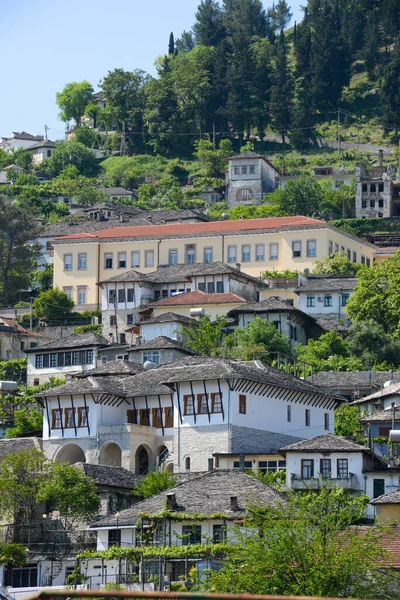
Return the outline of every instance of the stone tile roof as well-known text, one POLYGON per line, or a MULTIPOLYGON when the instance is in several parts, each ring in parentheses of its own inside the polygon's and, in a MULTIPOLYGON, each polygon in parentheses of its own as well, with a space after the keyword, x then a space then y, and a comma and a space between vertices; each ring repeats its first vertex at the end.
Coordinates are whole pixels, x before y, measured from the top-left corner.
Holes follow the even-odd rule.
POLYGON ((309 276, 307 282, 302 286, 294 288, 295 292, 300 293, 298 292, 327 291, 353 290, 358 282, 358 278, 340 277, 331 277, 323 276, 319 277, 313 276, 309 276))
POLYGON ((114 195, 119 195, 123 196, 124 195, 128 196, 132 196, 133 192, 132 191, 119 186, 115 187, 99 187, 98 189, 107 195, 111 196, 114 195))
POLYGON ((44 139, 44 136, 38 135, 33 135, 28 133, 24 131, 20 132, 12 132, 12 138, 8 138, 11 139, 20 139, 25 140, 40 141, 44 139))
POLYGON ((144 371, 143 367, 139 364, 122 360, 113 360, 94 369, 77 374, 76 377, 81 378, 104 376, 128 376, 135 375, 144 371))
POLYGON ((323 371, 313 375, 313 377, 307 377, 306 380, 311 381, 324 388, 345 389, 352 389, 378 387, 385 382, 392 379, 400 380, 400 371, 390 372, 392 371, 373 372, 373 378, 370 378, 370 371, 348 371, 344 372, 330 371, 323 371))
POLYGON ((193 324, 197 324, 198 322, 196 319, 188 317, 171 312, 168 312, 151 318, 141 322, 140 325, 153 324, 158 323, 171 322, 175 322, 180 323, 186 325, 193 324))
POLYGON ((199 290, 196 290, 191 292, 179 294, 175 296, 163 299, 151 304, 151 308, 156 308, 162 306, 179 306, 206 305, 244 303, 245 299, 231 292, 210 294, 199 290))
POLYGON ((228 316, 232 316, 234 314, 258 313, 275 312, 289 312, 292 314, 297 314, 307 321, 315 323, 317 322, 313 317, 290 304, 278 296, 271 296, 262 301, 244 304, 244 305, 229 311, 228 316))
POLYGON ((31 451, 35 449, 40 450, 42 449, 42 441, 40 438, 30 437, 28 438, 20 438, 0 439, 0 461, 4 459, 8 455, 17 453, 23 450, 27 450, 31 451))
POLYGON ((132 227, 126 226, 113 229, 105 229, 104 227, 93 233, 79 233, 66 236, 64 240, 89 239, 151 238, 153 237, 160 238, 171 236, 181 236, 189 237, 197 235, 212 234, 221 234, 225 232, 232 232, 274 230, 283 230, 287 228, 292 229, 326 228, 328 224, 324 221, 302 216, 295 217, 279 217, 252 219, 233 220, 202 223, 183 223, 142 227, 132 227))
POLYGON ((354 401, 352 404, 358 404, 367 403, 373 400, 377 400, 382 398, 389 397, 395 395, 400 395, 400 383, 397 382, 376 392, 367 396, 354 401))
POLYGON ((227 159, 230 160, 246 158, 264 158, 264 156, 252 151, 246 151, 232 156, 227 159))
POLYGON ((300 442, 303 438, 285 434, 268 431, 263 431, 263 440, 258 444, 256 453, 255 451, 248 452, 244 451, 233 453, 235 452, 227 453, 214 453, 213 456, 228 457, 236 457, 243 453, 245 456, 258 455, 263 455, 279 454, 279 450, 284 446, 300 442))
POLYGON ((335 436, 330 434, 323 435, 301 441, 282 448, 278 451, 282 454, 289 452, 367 452, 370 450, 352 441, 348 438, 344 436, 335 436))
POLYGON ((90 377, 90 373, 88 373, 88 377, 82 378, 77 381, 71 381, 61 386, 56 387, 41 391, 34 396, 38 399, 57 396, 65 396, 77 394, 108 394, 114 396, 118 396, 122 398, 128 396, 126 389, 125 383, 129 377, 123 378, 119 376, 112 377, 104 376, 90 377))
POLYGON ((170 210, 158 210, 147 213, 148 220, 154 224, 160 224, 164 221, 166 222, 171 221, 180 220, 198 219, 199 221, 206 222, 212 221, 212 219, 202 212, 190 209, 184 209, 174 210, 168 209, 170 210))
MULTIPOLYGON (((393 408, 388 408, 388 409, 373 413, 369 415, 364 415, 359 418, 360 423, 392 423, 393 415, 393 408)), ((396 421, 400 421, 400 407, 395 408, 395 412, 394 416, 396 421)))
POLYGON ((99 465, 84 463, 75 463, 73 466, 78 469, 93 480, 95 484, 100 486, 122 488, 128 490, 132 490, 138 482, 139 478, 135 474, 128 470, 120 467, 99 465))
POLYGON ((41 232, 40 237, 45 238, 56 238, 70 235, 71 234, 85 234, 98 231, 99 227, 103 230, 114 229, 121 227, 125 228, 131 226, 131 227, 144 226, 148 225, 147 219, 141 215, 133 216, 122 222, 117 218, 99 222, 93 219, 85 219, 60 221, 54 224, 50 224, 43 227, 41 232))
POLYGON ((89 332, 81 334, 76 334, 44 344, 41 346, 36 348, 28 349, 24 352, 31 353, 62 349, 69 349, 76 348, 105 346, 109 345, 107 340, 103 337, 92 332, 89 332))
MULTIPOLYGON (((372 500, 371 500, 370 504, 374 505, 389 504, 400 504, 400 490, 395 490, 397 491, 390 492, 382 495, 372 500)), ((400 551, 400 546, 399 548, 399 553, 400 551)))
POLYGON ((127 353, 138 352, 145 350, 160 350, 167 349, 178 350, 185 353, 192 355, 196 355, 196 353, 191 350, 183 344, 175 340, 165 336, 158 336, 158 337, 143 343, 132 346, 129 349, 127 353))
POLYGON ((135 282, 135 281, 139 282, 148 281, 148 274, 144 274, 138 271, 134 270, 129 271, 125 272, 101 281, 100 285, 104 283, 127 282, 135 282))
POLYGON ((50 140, 43 140, 39 142, 32 145, 25 149, 28 150, 33 150, 41 148, 54 148, 56 147, 56 143, 50 140))
MULTIPOLYGON (((177 514, 184 512, 190 514, 197 513, 211 515, 215 513, 224 513, 227 518, 243 518, 247 506, 253 503, 260 505, 277 505, 285 502, 283 496, 276 491, 254 478, 240 471, 232 470, 215 470, 207 473, 201 473, 196 477, 190 478, 157 495, 139 502, 132 507, 120 512, 118 519, 118 525, 130 525, 134 526, 140 517, 140 513, 146 513, 152 515, 156 515, 164 510, 168 495, 175 494, 177 514), (231 511, 231 497, 237 497, 238 509, 231 511)), ((91 524, 90 529, 103 528, 107 526, 115 527, 117 524, 115 515, 110 515, 91 524)))
POLYGON ((328 317, 315 319, 315 322, 326 332, 330 331, 341 332, 347 332, 349 326, 342 323, 338 321, 337 317, 328 317))

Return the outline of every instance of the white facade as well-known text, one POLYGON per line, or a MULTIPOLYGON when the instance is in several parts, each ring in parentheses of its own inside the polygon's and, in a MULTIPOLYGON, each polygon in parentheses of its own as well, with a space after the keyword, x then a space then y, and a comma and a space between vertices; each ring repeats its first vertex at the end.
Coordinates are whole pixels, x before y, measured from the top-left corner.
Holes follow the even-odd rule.
POLYGON ((312 316, 325 316, 329 317, 333 316, 337 317, 338 321, 342 320, 346 321, 348 317, 345 311, 345 308, 349 299, 354 292, 354 289, 332 290, 307 290, 306 286, 303 291, 297 291, 298 298, 297 305, 298 309, 312 316))
POLYGON ((49 350, 43 349, 42 351, 38 350, 27 354, 27 385, 37 385, 42 384, 48 381, 52 378, 64 378, 68 375, 83 373, 93 368, 97 365, 97 347, 84 347, 86 348, 57 349, 49 350), (64 355, 64 360, 59 359, 60 354, 64 355), (70 355, 70 359, 65 359, 66 354, 70 355), (65 364, 66 361, 71 364, 65 364))

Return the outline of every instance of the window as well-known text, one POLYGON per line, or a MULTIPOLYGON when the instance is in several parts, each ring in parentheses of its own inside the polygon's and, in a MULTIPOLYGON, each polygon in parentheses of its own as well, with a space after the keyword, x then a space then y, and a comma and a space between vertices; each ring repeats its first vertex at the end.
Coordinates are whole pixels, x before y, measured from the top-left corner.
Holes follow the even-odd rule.
POLYGON ((219 543, 224 543, 226 540, 226 526, 221 524, 217 524, 216 526, 214 523, 213 528, 213 542, 214 544, 219 543))
POLYGON ((196 249, 194 244, 188 244, 185 246, 186 262, 188 264, 194 264, 196 261, 196 249))
POLYGON ((107 269, 112 269, 113 267, 113 255, 111 254, 105 254, 104 257, 104 268, 107 269))
POLYGON ((265 257, 265 248, 264 244, 256 244, 256 261, 264 261, 265 257))
POLYGON ((301 478, 304 479, 311 479, 314 475, 314 460, 310 459, 302 459, 301 462, 301 478))
POLYGON ((202 283, 198 283, 198 290, 204 292, 206 291, 206 285, 203 281, 202 283))
POLYGON ((165 426, 166 428, 170 428, 173 427, 173 415, 174 411, 173 407, 168 407, 166 408, 165 409, 165 426))
POLYGON ((169 250, 169 265, 176 265, 178 261, 178 252, 175 248, 174 250, 169 250))
POLYGON ((125 303, 125 289, 118 289, 118 303, 125 303))
POLYGON ((127 291, 127 302, 129 303, 133 303, 134 301, 134 289, 132 288, 128 288, 127 291))
POLYGON ((132 409, 127 411, 127 423, 130 424, 138 424, 138 414, 137 410, 132 410, 132 409))
POLYGON ((375 193, 376 191, 376 184, 374 183, 373 182, 370 186, 370 192, 371 192, 375 193))
POLYGON ((315 307, 315 296, 313 295, 309 295, 308 293, 307 298, 307 307, 315 307))
POLYGON ((297 341, 297 330, 296 326, 290 325, 290 339, 296 341, 297 341))
POLYGON ((87 427, 88 425, 88 407, 79 407, 78 410, 78 427, 87 427))
POLYGON ((72 254, 64 254, 63 261, 64 259, 64 270, 67 271, 71 271, 72 269, 72 254))
POLYGON ((66 408, 65 411, 65 428, 73 428, 74 426, 74 409, 72 408, 66 408))
POLYGON ((385 480, 383 479, 373 479, 373 498, 376 498, 384 494, 385 494, 385 480))
POLYGON ((243 174, 247 174, 247 166, 242 166, 241 169, 241 173, 243 174))
POLYGON ((116 290, 114 289, 110 289, 109 292, 109 296, 108 303, 114 305, 116 302, 116 290))
POLYGON ((78 287, 78 300, 77 304, 80 305, 86 304, 86 287, 78 287))
MULTIPOLYGON (((250 461, 244 461, 243 465, 245 469, 252 469, 252 465, 253 466, 251 459, 250 461)), ((234 461, 233 466, 234 469, 239 469, 241 466, 240 461, 234 461)))
POLYGON ((346 306, 350 297, 350 294, 348 293, 343 293, 341 296, 341 306, 344 307, 346 306))
POLYGON ((235 263, 237 259, 237 247, 235 246, 228 246, 228 263, 235 263))
POLYGON ((250 165, 249 170, 250 174, 255 174, 256 172, 256 166, 254 165, 250 165))
POLYGON ((224 291, 223 281, 217 281, 216 284, 216 289, 217 293, 223 293, 224 291))
POLYGON ((185 462, 185 470, 188 470, 189 471, 191 467, 191 462, 190 457, 186 457, 185 462))
POLYGON ((87 257, 86 253, 82 254, 78 254, 78 270, 86 270, 87 268, 87 257))
POLYGON ((329 431, 330 427, 329 418, 330 417, 329 413, 324 413, 324 429, 328 431, 329 431))
POLYGON ((366 208, 367 206, 367 200, 363 199, 362 198, 362 202, 361 205, 362 203, 362 208, 366 208))
MULTIPOLYGON (((126 334, 124 333, 120 333, 119 336, 119 344, 122 345, 126 344, 126 334)), ((117 358, 119 358, 118 356, 117 358)))
POLYGON ((310 409, 305 409, 305 425, 306 427, 310 427, 311 425, 311 414, 310 409))
POLYGON ((201 525, 182 525, 182 533, 183 537, 182 541, 182 545, 201 544, 201 525))
POLYGON ((291 405, 288 405, 287 408, 287 422, 291 422, 291 411, 292 413, 291 409, 292 409, 291 405))
POLYGON ((162 409, 158 408, 153 408, 152 413, 152 426, 156 428, 161 428, 162 426, 162 409))
POLYGON ((121 546, 121 530, 119 529, 109 529, 108 532, 108 547, 115 546, 121 546))
POLYGON ((378 432, 379 437, 384 437, 389 438, 391 428, 389 427, 379 427, 378 432))
POLYGON ((204 249, 204 263, 212 263, 213 259, 213 248, 211 247, 207 247, 205 248, 204 249))
POLYGON ((383 199, 379 199, 378 203, 378 207, 381 208, 383 208, 384 207, 384 203, 383 199))
POLYGON ((126 252, 119 252, 118 255, 118 268, 126 268, 126 252))
POLYGON ((207 285, 207 293, 213 294, 214 292, 215 294, 215 283, 213 282, 208 282, 207 285))
POLYGON ((147 250, 149 251, 145 251, 145 267, 153 267, 154 265, 154 251, 152 250, 147 250))
POLYGON ((239 414, 246 414, 246 396, 244 395, 239 395, 239 414))
POLYGON ((278 259, 279 249, 279 245, 276 243, 270 243, 269 248, 269 259, 272 260, 276 260, 278 259))
POLYGON ((38 369, 43 367, 43 355, 41 354, 37 354, 35 358, 35 368, 38 369))
POLYGON ((306 246, 307 257, 316 257, 316 241, 314 240, 307 240, 307 248, 306 246))
POLYGON ((375 200, 371 199, 370 202, 370 208, 375 208, 375 200))
POLYGON ((150 426, 150 411, 147 409, 140 409, 140 425, 146 426, 150 426))
POLYGON ((242 246, 242 261, 245 262, 249 262, 251 258, 251 250, 249 245, 246 245, 242 246))
POLYGON ((362 192, 367 192, 367 184, 363 183, 365 184, 362 184, 362 192))
POLYGON ((45 354, 44 356, 43 354, 43 367, 47 368, 48 366, 49 368, 49 354, 45 354))
POLYGON ((136 268, 140 267, 140 251, 132 251, 131 254, 131 266, 132 268, 136 268))
POLYGON ((40 384, 40 380, 35 378, 34 381, 34 386, 38 385, 40 384))
POLYGON ((184 415, 186 416, 195 414, 194 413, 194 397, 191 395, 186 395, 188 396, 184 396, 184 415))
POLYGON ((57 367, 58 365, 58 355, 56 354, 51 354, 50 362, 50 366, 53 367, 57 367))
POLYGON ((52 429, 61 429, 62 427, 62 413, 60 409, 53 409, 52 412, 52 429))
POLYGON ((365 256, 361 256, 361 264, 364 264, 365 266, 365 256))
POLYGON ((197 398, 198 402, 198 411, 197 409, 198 414, 208 414, 208 396, 205 394, 198 394, 197 398))
POLYGON ((357 254, 354 250, 353 253, 353 259, 352 259, 354 263, 357 262, 357 254))
POLYGON ((214 413, 222 413, 222 395, 219 393, 212 393, 211 396, 211 412, 214 413))
POLYGON ((339 250, 339 245, 337 244, 335 244, 335 252, 338 252, 339 250))
POLYGON ((240 173, 240 168, 239 166, 235 166, 233 170, 235 175, 241 174, 240 173))
POLYGON ((159 365, 160 363, 160 352, 158 351, 144 351, 143 354, 143 364, 147 361, 153 362, 154 364, 159 365))
POLYGON ((292 253, 293 257, 301 257, 301 241, 296 241, 292 242, 292 253))
POLYGON ((127 325, 133 325, 134 323, 134 315, 132 314, 127 314, 127 325))
POLYGON ((325 459, 320 459, 320 474, 323 479, 330 479, 331 477, 331 459, 325 459))
POLYGON ((111 315, 110 318, 110 327, 114 327, 115 326, 117 321, 116 322, 116 317, 115 315, 111 315))
POLYGON ((337 459, 337 477, 340 479, 344 479, 348 478, 348 459, 337 459))
POLYGON ((351 259, 351 250, 349 249, 347 249, 347 257, 350 262, 351 259))
POLYGON ((270 472, 275 472, 278 470, 285 470, 286 468, 286 461, 269 460, 267 461, 258 461, 258 470, 265 474, 265 473, 270 472))
POLYGON ((324 307, 331 307, 332 305, 332 295, 330 294, 325 294, 324 297, 324 307))
POLYGON ((383 183, 379 183, 378 186, 378 190, 379 192, 383 192, 384 190, 384 185, 383 183))
POLYGON ((335 184, 334 184, 336 189, 340 188, 343 184, 344 186, 344 180, 335 180, 335 184))
POLYGON ((367 258, 366 261, 366 266, 369 267, 371 266, 371 262, 369 258, 367 258))
POLYGON ((68 298, 72 298, 73 292, 73 288, 71 287, 63 287, 63 291, 66 295, 68 298))

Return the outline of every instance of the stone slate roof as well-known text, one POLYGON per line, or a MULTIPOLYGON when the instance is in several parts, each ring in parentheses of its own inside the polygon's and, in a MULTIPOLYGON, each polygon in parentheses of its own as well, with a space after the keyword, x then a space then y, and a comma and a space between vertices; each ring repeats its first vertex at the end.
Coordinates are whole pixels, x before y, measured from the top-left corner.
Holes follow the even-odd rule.
POLYGON ((235 314, 258 313, 275 312, 289 312, 302 317, 308 321, 316 322, 312 316, 296 308, 278 296, 272 296, 260 302, 247 303, 242 306, 233 309, 229 311, 228 316, 231 316, 235 314))
POLYGON ((369 450, 359 444, 355 443, 345 436, 335 436, 330 434, 323 435, 301 441, 290 445, 280 449, 279 453, 284 455, 288 452, 368 452, 369 450))
POLYGON ((40 353, 43 351, 89 347, 100 347, 108 345, 108 341, 103 337, 92 332, 88 332, 81 334, 76 334, 44 344, 39 347, 25 350, 26 353, 40 353))
MULTIPOLYGON (((388 408, 388 409, 373 413, 369 415, 364 415, 358 420, 363 423, 392 423, 393 415, 393 408, 388 408)), ((395 409, 395 421, 400 421, 400 406, 395 409)))
POLYGON ((33 135, 28 133, 24 131, 20 132, 12 132, 12 137, 8 139, 20 139, 25 140, 40 141, 44 139, 44 136, 38 135, 33 135))
POLYGON ((156 316, 141 322, 140 325, 160 323, 169 322, 177 322, 181 323, 185 325, 193 324, 197 324, 197 320, 193 318, 171 312, 169 312, 156 316))
POLYGON ((148 281, 148 275, 135 270, 131 270, 126 272, 125 272, 109 278, 100 282, 100 286, 104 283, 125 282, 135 282, 135 281, 139 282, 148 281))
POLYGON ((231 292, 221 293, 207 293, 199 290, 195 290, 187 293, 178 294, 178 295, 160 300, 152 304, 149 308, 156 308, 160 306, 184 306, 199 305, 232 304, 245 302, 243 298, 231 292))
POLYGON ((183 344, 175 340, 165 336, 158 336, 158 337, 143 343, 132 346, 129 349, 129 353, 142 351, 145 350, 162 350, 167 349, 178 350, 185 353, 192 355, 196 355, 197 354, 183 344))
POLYGON ((257 444, 257 451, 246 452, 245 450, 240 452, 220 453, 216 452, 212 456, 229 457, 236 457, 243 453, 246 456, 256 455, 279 454, 279 450, 284 446, 300 442, 303 438, 285 434, 267 431, 262 431, 263 437, 263 441, 257 444))
POLYGON ((370 504, 374 505, 389 504, 400 504, 400 490, 395 490, 397 491, 390 492, 382 495, 372 500, 371 500, 370 504))
POLYGON ((95 484, 100 486, 122 488, 128 490, 132 490, 137 483, 139 478, 133 473, 126 469, 120 467, 99 465, 84 463, 75 463, 73 466, 78 469, 93 480, 95 484))
MULTIPOLYGON (((370 379, 370 371, 349 371, 345 372, 329 371, 323 371, 313 375, 313 377, 307 377, 306 380, 311 381, 324 388, 345 389, 352 389, 378 387, 386 381, 393 379, 400 381, 400 371, 390 372, 392 371, 373 372, 373 379, 370 379)), ((364 401, 363 397, 360 401, 364 401)))
POLYGON ((190 209, 182 209, 176 210, 158 210, 147 213, 147 217, 150 222, 154 224, 160 224, 163 222, 173 221, 181 219, 182 220, 186 220, 195 218, 202 222, 208 222, 213 220, 203 212, 190 209))
POLYGON ((334 317, 326 317, 315 319, 315 322, 326 332, 333 331, 338 332, 342 332, 342 333, 347 331, 349 326, 337 321, 338 320, 336 316, 334 317))
POLYGON ((77 374, 76 377, 81 378, 104 376, 128 376, 135 375, 142 372, 144 370, 142 366, 136 363, 120 360, 113 360, 94 369, 77 374))
POLYGON ((8 455, 17 453, 23 450, 27 450, 31 451, 35 449, 40 450, 42 449, 42 441, 40 438, 30 437, 28 438, 20 438, 0 439, 0 461, 4 459, 8 455))
MULTIPOLYGON (((134 526, 140 517, 142 512, 152 515, 156 515, 165 509, 165 505, 168 495, 174 494, 177 502, 176 513, 184 512, 190 514, 198 513, 203 514, 223 513, 229 518, 244 518, 246 506, 255 503, 262 506, 271 505, 276 506, 284 502, 284 498, 278 492, 252 477, 240 471, 232 470, 215 470, 207 473, 201 473, 196 477, 191 478, 157 495, 139 502, 132 507, 120 512, 118 519, 118 526, 130 525, 134 526), (230 497, 237 497, 238 511, 230 511, 230 497)), ((90 529, 95 529, 99 527, 116 527, 117 519, 113 514, 91 524, 90 529)))
POLYGON ((32 145, 25 149, 28 150, 33 150, 38 149, 43 147, 48 148, 54 148, 56 147, 56 143, 50 140, 43 140, 39 142, 32 145))
POLYGON ((148 225, 148 220, 140 214, 141 215, 128 217, 122 222, 117 218, 112 219, 105 221, 98 221, 94 219, 85 219, 60 221, 57 223, 44 226, 39 237, 52 238, 67 236, 71 234, 84 234, 98 231, 100 227, 102 230, 113 229, 121 227, 131 227, 144 226, 148 225))
POLYGON ((298 293, 301 292, 333 291, 346 290, 353 290, 358 282, 358 278, 340 277, 331 277, 323 276, 319 277, 313 276, 309 276, 307 282, 302 286, 294 288, 294 291, 298 293))
POLYGON ((67 396, 77 394, 106 394, 114 396, 118 396, 122 398, 128 395, 126 391, 125 383, 129 377, 121 378, 120 376, 112 377, 103 377, 99 376, 91 378, 88 371, 88 377, 81 378, 77 381, 71 381, 61 386, 56 387, 44 390, 34 396, 38 399, 56 396, 67 396))
POLYGON ((134 193, 130 190, 126 189, 122 187, 99 187, 98 189, 107 195, 111 196, 114 195, 121 195, 132 196, 133 194, 134 193))

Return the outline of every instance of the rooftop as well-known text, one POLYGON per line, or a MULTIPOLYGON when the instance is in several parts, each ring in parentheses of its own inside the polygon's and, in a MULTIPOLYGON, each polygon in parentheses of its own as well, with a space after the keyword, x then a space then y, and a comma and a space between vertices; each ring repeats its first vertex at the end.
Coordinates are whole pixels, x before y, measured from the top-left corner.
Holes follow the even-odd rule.
POLYGON ((100 377, 111 376, 128 376, 135 375, 143 371, 143 367, 139 364, 122 360, 113 360, 94 369, 77 374, 76 377, 81 378, 91 377, 95 377, 102 376, 100 377))
POLYGON ((353 290, 358 282, 358 278, 338 277, 317 277, 309 276, 305 284, 294 289, 297 293, 305 291, 305 292, 316 291, 330 291, 353 290))
POLYGON ((8 455, 17 453, 23 450, 31 451, 36 449, 41 450, 42 441, 40 438, 30 437, 28 438, 22 438, 0 439, 0 461, 4 459, 8 455))
POLYGON ((71 335, 42 345, 40 347, 28 349, 24 352, 29 353, 41 352, 49 350, 65 349, 96 346, 108 346, 108 341, 103 337, 88 331, 87 333, 71 335))
POLYGON ((54 148, 56 147, 56 143, 50 140, 47 140, 47 139, 38 142, 28 147, 27 150, 32 150, 42 148, 54 148))
POLYGON ((352 441, 348 438, 344 436, 335 436, 331 434, 326 434, 309 439, 303 440, 280 449, 280 453, 284 455, 288 452, 367 452, 368 449, 352 441))
POLYGON ((96 485, 110 487, 122 488, 128 490, 132 490, 138 482, 138 477, 132 472, 120 467, 99 465, 84 463, 75 463, 73 466, 83 472, 84 474, 92 479, 96 485))
POLYGON ((389 408, 385 410, 371 413, 373 414, 365 415, 361 416, 359 420, 361 424, 362 423, 375 423, 373 422, 382 423, 392 423, 393 417, 394 415, 395 421, 400 421, 400 407, 396 407, 393 416, 393 409, 389 408))
POLYGON ((148 324, 152 324, 168 322, 175 323, 180 323, 184 325, 195 324, 199 322, 196 319, 188 317, 171 312, 167 312, 151 318, 141 321, 140 326, 148 324))
POLYGON ((175 296, 162 299, 150 305, 146 310, 149 308, 155 308, 165 306, 188 306, 201 305, 230 304, 244 303, 245 299, 231 292, 221 293, 208 293, 198 290, 180 294, 175 296))
POLYGON ((196 353, 191 350, 183 344, 173 339, 169 338, 165 336, 159 336, 155 338, 146 342, 134 345, 129 348, 128 353, 137 352, 147 350, 165 350, 169 349, 178 350, 185 353, 192 355, 196 355, 196 353))
POLYGON ((396 395, 400 395, 400 382, 396 382, 391 385, 384 387, 380 390, 374 393, 354 401, 352 404, 356 404, 367 403, 371 401, 380 399, 386 397, 396 395))
POLYGON ((13 329, 17 328, 16 329, 18 333, 35 337, 46 339, 49 337, 42 334, 38 333, 34 331, 28 330, 20 325, 17 321, 13 319, 9 319, 4 317, 0 317, 0 325, 4 325, 13 329))
POLYGON ((28 140, 36 141, 40 141, 44 139, 44 137, 39 135, 33 135, 28 133, 24 131, 20 132, 12 132, 11 138, 15 139, 28 140))
POLYGON ((364 371, 347 371, 338 373, 337 371, 322 371, 307 378, 308 381, 312 381, 321 387, 346 390, 351 389, 355 390, 361 388, 367 388, 380 387, 380 385, 391 379, 400 380, 400 371, 384 371, 380 372, 364 371))
MULTIPOLYGON (((224 513, 227 518, 243 518, 248 505, 255 502, 259 505, 277 505, 285 501, 283 497, 275 490, 267 486, 258 480, 240 471, 230 470, 214 470, 188 479, 157 495, 139 502, 132 507, 119 513, 118 526, 136 525, 141 513, 156 515, 164 510, 168 496, 174 495, 176 503, 175 511, 178 515, 183 512, 189 514, 197 513, 211 515, 215 513, 224 513), (231 497, 237 498, 237 510, 231 510, 231 497)), ((117 527, 117 516, 110 515, 91 524, 90 529, 103 528, 107 526, 117 527)))
POLYGON ((400 504, 400 490, 395 490, 397 491, 390 492, 382 495, 374 499, 369 502, 373 505, 388 504, 400 504))

